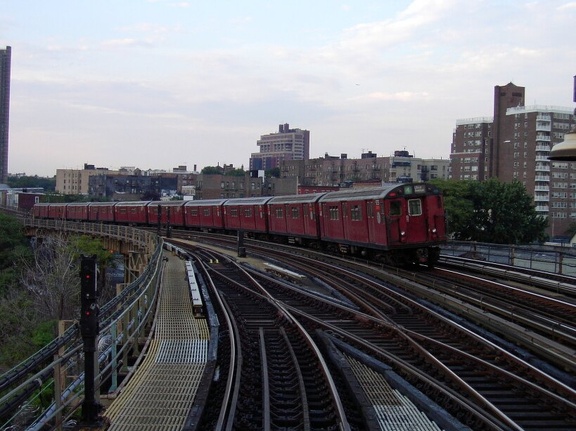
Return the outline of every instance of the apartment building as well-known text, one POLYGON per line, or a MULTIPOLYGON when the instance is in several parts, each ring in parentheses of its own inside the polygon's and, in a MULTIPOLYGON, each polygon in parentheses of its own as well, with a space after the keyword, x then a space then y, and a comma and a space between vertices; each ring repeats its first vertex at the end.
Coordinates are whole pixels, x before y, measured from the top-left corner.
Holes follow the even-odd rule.
POLYGON ((551 148, 556 144, 564 140, 564 134, 570 131, 575 119, 572 110, 566 107, 540 105, 524 106, 525 93, 523 88, 511 83, 505 86, 496 86, 494 93, 494 118, 485 117, 457 120, 451 148, 451 177, 455 179, 470 180, 483 180, 494 178, 507 182, 517 180, 523 183, 528 193, 533 196, 537 212, 543 216, 549 218, 550 223, 549 232, 550 236, 563 235, 570 223, 576 221, 576 162, 553 162, 548 159, 551 148))
POLYGON ((361 183, 371 182, 376 184, 387 183, 428 181, 435 178, 448 179, 450 159, 423 159, 414 157, 404 150, 394 151, 393 156, 378 157, 376 153, 370 151, 363 153, 359 159, 349 159, 346 154, 342 154, 338 157, 325 154, 324 158, 310 159, 306 161, 283 161, 280 166, 280 174, 282 178, 298 177, 298 184, 302 186, 315 187, 326 187, 345 186, 355 183, 361 183))
POLYGON ((85 164, 83 169, 57 169, 56 174, 56 184, 55 189, 57 193, 68 195, 88 195, 90 192, 89 188, 90 184, 90 177, 93 176, 109 173, 108 170, 99 168, 97 169, 92 165, 85 164))
POLYGON ((251 154, 249 165, 251 170, 267 170, 279 167, 281 162, 287 160, 308 160, 310 148, 310 131, 297 128, 291 129, 288 123, 279 125, 278 132, 263 135, 256 141, 260 152, 251 154))

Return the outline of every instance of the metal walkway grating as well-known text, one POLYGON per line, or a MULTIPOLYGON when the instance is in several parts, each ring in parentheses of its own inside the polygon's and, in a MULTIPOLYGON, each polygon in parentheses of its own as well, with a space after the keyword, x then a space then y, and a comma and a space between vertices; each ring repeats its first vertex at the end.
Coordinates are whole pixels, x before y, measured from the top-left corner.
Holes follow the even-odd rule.
POLYGON ((440 427, 420 411, 410 400, 388 384, 384 377, 370 368, 362 364, 351 357, 345 356, 349 363, 354 374, 364 390, 365 394, 372 404, 378 416, 378 421, 382 430, 389 431, 410 431, 414 430, 431 431, 440 431, 440 427))
POLYGON ((209 332, 205 319, 194 319, 184 263, 180 258, 170 255, 164 273, 155 333, 146 358, 135 374, 119 396, 105 412, 111 423, 109 430, 140 431, 154 430, 161 431, 180 430, 192 405, 206 362, 208 347, 209 332))

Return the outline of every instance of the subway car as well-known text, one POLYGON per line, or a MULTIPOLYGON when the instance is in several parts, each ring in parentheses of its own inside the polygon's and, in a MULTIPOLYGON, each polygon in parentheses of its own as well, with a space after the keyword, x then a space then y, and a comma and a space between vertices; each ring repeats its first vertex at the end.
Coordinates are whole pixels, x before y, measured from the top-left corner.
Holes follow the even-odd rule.
POLYGON ((438 188, 428 183, 403 183, 374 188, 347 189, 339 191, 311 194, 271 197, 259 197, 189 201, 152 202, 148 201, 105 203, 36 204, 33 209, 34 217, 42 218, 93 221, 152 227, 169 222, 173 227, 218 232, 236 233, 243 230, 249 237, 278 242, 284 242, 349 255, 360 256, 393 264, 415 263, 433 265, 438 261, 441 246, 446 240, 446 231, 443 198, 438 188))

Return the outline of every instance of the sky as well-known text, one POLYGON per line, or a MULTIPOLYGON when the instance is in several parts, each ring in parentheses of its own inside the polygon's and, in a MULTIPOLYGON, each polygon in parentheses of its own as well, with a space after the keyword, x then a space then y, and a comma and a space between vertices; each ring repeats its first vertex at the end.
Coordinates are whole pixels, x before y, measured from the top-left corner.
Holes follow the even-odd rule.
POLYGON ((457 119, 492 116, 494 86, 512 83, 526 88, 526 105, 551 105, 573 109, 573 78, 576 73, 576 0, 343 0, 97 0, 0 0, 0 48, 12 46, 9 160, 9 172, 53 177, 58 169, 81 169, 85 163, 114 169, 126 166, 168 170, 184 164, 190 169, 227 164, 248 169, 250 154, 260 151, 256 143, 261 135, 277 132, 279 123, 310 131, 310 158, 344 154, 353 159, 368 151, 384 157, 402 149, 419 158, 449 158, 452 135, 457 119))

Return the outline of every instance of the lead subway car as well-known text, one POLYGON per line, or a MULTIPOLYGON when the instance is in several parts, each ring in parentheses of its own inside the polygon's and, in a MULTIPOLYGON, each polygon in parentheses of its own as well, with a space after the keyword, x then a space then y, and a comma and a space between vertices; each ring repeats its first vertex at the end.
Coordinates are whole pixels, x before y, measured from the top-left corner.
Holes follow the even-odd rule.
POLYGON ((320 227, 322 240, 341 253, 360 255, 394 264, 422 263, 431 266, 437 262, 440 252, 439 245, 446 241, 445 217, 442 197, 440 191, 432 185, 425 183, 407 183, 386 186, 375 189, 359 189, 327 193, 319 199, 320 227))

